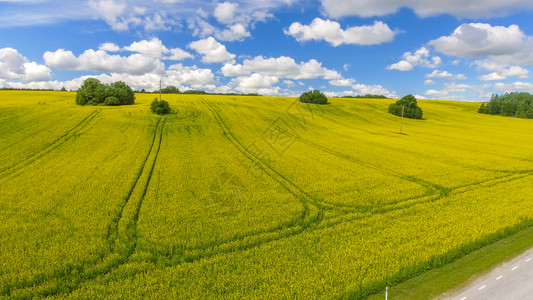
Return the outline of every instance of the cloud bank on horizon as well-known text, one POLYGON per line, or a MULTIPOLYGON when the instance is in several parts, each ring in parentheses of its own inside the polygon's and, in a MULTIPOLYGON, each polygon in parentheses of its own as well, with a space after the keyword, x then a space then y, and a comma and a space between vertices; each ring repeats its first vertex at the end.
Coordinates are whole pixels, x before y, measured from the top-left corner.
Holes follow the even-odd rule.
POLYGON ((398 98, 410 92, 422 98, 485 101, 494 93, 517 91, 533 92, 530 71, 533 61, 533 24, 529 21, 533 13, 533 4, 530 0, 498 1, 494 0, 448 1, 387 0, 367 1, 354 0, 334 1, 266 0, 262 1, 110 0, 68 1, 48 0, 0 0, 0 88, 77 89, 86 78, 95 77, 103 82, 124 81, 135 89, 156 90, 159 86, 159 80, 182 89, 196 89, 220 93, 257 93, 265 95, 293 96, 313 88, 323 90, 330 96, 377 94, 398 98))

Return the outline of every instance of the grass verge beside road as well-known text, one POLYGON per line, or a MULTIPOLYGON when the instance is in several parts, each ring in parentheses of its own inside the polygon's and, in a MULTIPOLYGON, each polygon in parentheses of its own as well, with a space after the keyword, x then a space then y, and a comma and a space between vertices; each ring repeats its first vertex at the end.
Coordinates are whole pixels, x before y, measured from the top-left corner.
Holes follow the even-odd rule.
MULTIPOLYGON (((429 299, 442 297, 451 290, 464 286, 479 276, 489 271, 501 263, 513 258, 533 246, 533 226, 530 226, 510 236, 475 251, 453 262, 436 269, 430 270, 416 277, 389 288, 388 295, 388 299, 429 299)), ((368 297, 370 300, 385 299, 385 291, 368 297)))

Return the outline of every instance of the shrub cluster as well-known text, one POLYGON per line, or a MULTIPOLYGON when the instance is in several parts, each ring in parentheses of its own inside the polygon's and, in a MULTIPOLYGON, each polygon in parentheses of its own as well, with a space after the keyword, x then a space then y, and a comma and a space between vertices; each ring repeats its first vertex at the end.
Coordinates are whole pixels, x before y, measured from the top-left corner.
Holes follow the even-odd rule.
POLYGON ((153 114, 154 113, 160 115, 168 114, 171 113, 171 109, 168 102, 164 100, 160 100, 160 101, 156 98, 155 97, 151 104, 150 108, 153 114))
POLYGON ((299 97, 300 102, 307 103, 323 104, 327 104, 328 100, 326 96, 318 90, 313 90, 315 91, 310 91, 303 94, 299 97))
POLYGON ((533 95, 523 92, 514 92, 510 93, 506 93, 502 95, 493 95, 489 103, 482 103, 481 107, 478 110, 479 113, 492 114, 492 115, 511 116, 521 118, 533 119, 533 95))
POLYGON ((180 92, 178 88, 172 85, 170 85, 160 90, 161 93, 166 94, 179 94, 180 92))
POLYGON ((421 119, 423 115, 422 110, 418 107, 416 98, 410 94, 405 96, 401 99, 394 103, 390 104, 388 111, 390 113, 398 116, 402 116, 402 109, 403 111, 403 116, 407 118, 417 119, 421 119))
POLYGON ((76 104, 81 105, 104 105, 113 106, 134 104, 135 96, 133 90, 128 85, 121 81, 115 82, 110 85, 102 84, 98 79, 92 78, 88 78, 83 83, 81 87, 77 90, 76 100, 76 104))

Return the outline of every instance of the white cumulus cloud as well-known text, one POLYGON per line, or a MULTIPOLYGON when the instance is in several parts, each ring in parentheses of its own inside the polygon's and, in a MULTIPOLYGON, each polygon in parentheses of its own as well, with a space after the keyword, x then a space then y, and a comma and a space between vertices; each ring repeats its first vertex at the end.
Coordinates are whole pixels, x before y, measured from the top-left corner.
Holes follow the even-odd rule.
POLYGON ((176 64, 169 67, 165 74, 167 79, 166 78, 165 82, 169 82, 177 86, 189 85, 196 89, 202 89, 208 86, 212 86, 216 83, 213 72, 209 69, 198 68, 195 66, 192 67, 184 66, 181 64, 176 64))
POLYGON ((114 43, 108 42, 100 45, 98 49, 103 51, 110 52, 115 52, 120 51, 120 47, 114 43))
POLYGON ((21 79, 27 82, 47 81, 51 79, 51 70, 46 66, 37 64, 36 62, 31 62, 14 48, 0 48, 0 79, 6 79, 10 80, 17 79, 21 79))
POLYGON ((191 59, 195 57, 190 53, 179 48, 172 48, 174 49, 170 49, 170 56, 169 56, 162 58, 166 60, 171 60, 178 61, 190 58, 191 59))
POLYGON ((323 11, 329 16, 335 18, 350 16, 369 17, 386 15, 396 13, 400 8, 405 7, 413 9, 418 16, 425 17, 443 14, 450 14, 459 17, 468 17, 473 18, 500 15, 522 10, 533 9, 533 3, 529 0, 515 0, 511 1, 491 0, 471 0, 467 1, 461 0, 448 0, 446 1, 438 0, 350 0, 336 1, 338 0, 321 0, 323 11))
POLYGON ((449 92, 445 91, 441 91, 433 89, 431 89, 424 92, 425 95, 435 99, 445 99, 449 94, 449 92))
POLYGON ((269 76, 263 75, 256 73, 254 73, 249 76, 241 76, 232 80, 236 85, 235 89, 241 92, 246 93, 274 94, 278 93, 279 87, 273 87, 273 85, 279 82, 279 78, 274 76, 269 76))
POLYGON ((202 8, 197 9, 193 17, 187 18, 188 27, 192 32, 193 36, 197 36, 203 38, 212 36, 221 41, 241 41, 246 38, 251 37, 250 28, 254 28, 255 24, 259 22, 263 22, 274 17, 269 10, 279 6, 289 4, 276 1, 262 1, 256 2, 252 1, 248 2, 239 1, 231 2, 226 1, 221 3, 216 3, 212 14, 218 23, 214 25, 210 23, 209 17, 211 14, 202 8))
POLYGON ((510 25, 509 27, 499 26, 491 26, 490 24, 478 23, 471 23, 467 24, 463 24, 454 30, 452 34, 448 36, 444 36, 428 42, 437 51, 452 56, 471 58, 478 58, 490 55, 506 55, 516 53, 523 46, 527 44, 532 43, 531 39, 524 34, 517 25, 510 25))
POLYGON ((23 81, 29 82, 46 81, 51 79, 51 70, 47 67, 43 65, 40 65, 35 62, 27 62, 25 63, 24 64, 24 74, 22 77, 23 81))
POLYGON ((533 84, 531 83, 516 81, 518 82, 508 83, 495 83, 493 86, 494 89, 504 92, 514 92, 518 91, 525 92, 533 93, 533 84))
POLYGON ((428 68, 436 68, 442 64, 442 60, 440 57, 436 56, 431 57, 429 51, 426 47, 422 47, 413 53, 407 52, 403 54, 403 59, 396 63, 390 65, 386 68, 390 70, 408 71, 412 70, 415 66, 420 66, 428 68))
POLYGON ((380 85, 374 85, 356 84, 352 86, 352 90, 348 90, 340 92, 330 91, 325 91, 324 94, 329 97, 335 97, 352 96, 372 94, 373 95, 383 95, 390 98, 399 98, 395 91, 390 91, 382 86, 380 85))
POLYGON ((233 63, 236 56, 235 54, 232 54, 227 51, 225 46, 218 42, 212 37, 208 37, 208 38, 189 43, 189 48, 195 50, 198 54, 202 55, 202 62, 207 63, 222 63, 226 62, 233 63))
POLYGON ((101 18, 106 22, 114 29, 120 31, 128 29, 128 24, 123 21, 120 17, 124 12, 126 8, 126 2, 116 2, 112 0, 90 0, 88 3, 90 8, 94 11, 97 16, 101 18))
POLYGON ((436 78, 454 80, 463 80, 467 79, 465 75, 463 74, 453 74, 447 71, 443 71, 435 70, 431 73, 430 74, 426 74, 426 78, 436 78))
POLYGON ((239 4, 235 3, 228 2, 218 3, 214 11, 214 15, 218 22, 225 24, 230 24, 234 22, 235 22, 235 14, 239 4))
POLYGON ((491 73, 478 77, 479 80, 484 81, 488 81, 503 80, 508 78, 509 77, 528 78, 529 76, 529 71, 519 66, 512 66, 508 68, 503 68, 491 73))
POLYGON ((59 49, 53 52, 48 51, 44 53, 43 57, 47 65, 60 69, 87 71, 122 73, 132 74, 136 75, 154 72, 159 73, 164 70, 164 65, 159 59, 142 55, 143 54, 135 53, 127 57, 116 55, 111 55, 102 50, 94 50, 90 49, 85 51, 77 57, 69 50, 59 49))
POLYGON ((241 64, 234 65, 232 64, 225 64, 221 70, 224 75, 229 77, 244 76, 256 73, 267 76, 275 76, 280 78, 297 79, 311 79, 321 77, 328 80, 342 79, 342 76, 336 71, 328 69, 323 67, 322 64, 314 59, 304 62, 297 63, 293 58, 284 56, 276 58, 265 58, 262 56, 258 56, 251 59, 247 59, 241 64))
POLYGON ((373 25, 369 25, 350 27, 343 30, 338 22, 329 20, 324 20, 319 18, 315 18, 310 25, 304 25, 298 22, 292 23, 288 30, 284 31, 286 35, 292 36, 298 41, 302 42, 312 40, 324 40, 334 46, 338 46, 343 44, 372 45, 380 44, 392 41, 398 32, 390 29, 388 25, 380 21, 375 21, 373 25))
POLYGON ((224 41, 241 41, 248 37, 252 36, 251 35, 250 33, 243 24, 239 23, 230 26, 226 29, 222 30, 216 30, 214 34, 217 39, 224 41))
POLYGON ((330 84, 334 86, 353 86, 355 83, 355 79, 351 78, 347 79, 341 79, 333 80, 329 81, 330 84))
POLYGON ((452 34, 448 36, 444 36, 428 42, 437 51, 452 56, 475 59, 474 63, 481 68, 487 70, 495 72, 479 77, 483 80, 497 80, 513 76, 524 78, 528 76, 522 67, 516 68, 519 66, 533 65, 533 36, 526 35, 517 25, 503 26, 493 26, 489 24, 481 23, 471 23, 467 24, 463 24, 454 30, 452 34), (506 70, 506 68, 514 68, 506 70))
POLYGON ((124 47, 124 50, 132 52, 136 52, 148 56, 160 58, 160 57, 164 56, 162 55, 171 51, 165 46, 163 44, 158 38, 154 38, 150 40, 144 40, 137 42, 133 42, 130 46, 124 47))

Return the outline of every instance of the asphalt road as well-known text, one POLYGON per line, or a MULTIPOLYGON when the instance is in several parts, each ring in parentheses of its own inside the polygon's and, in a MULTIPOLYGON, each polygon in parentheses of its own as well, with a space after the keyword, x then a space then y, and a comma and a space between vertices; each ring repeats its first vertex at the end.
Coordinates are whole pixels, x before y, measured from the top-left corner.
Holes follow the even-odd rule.
POLYGON ((517 257, 498 266, 487 274, 482 276, 466 286, 458 290, 450 292, 450 295, 446 295, 443 299, 463 300, 474 299, 523 300, 533 300, 533 247, 517 257))

